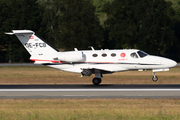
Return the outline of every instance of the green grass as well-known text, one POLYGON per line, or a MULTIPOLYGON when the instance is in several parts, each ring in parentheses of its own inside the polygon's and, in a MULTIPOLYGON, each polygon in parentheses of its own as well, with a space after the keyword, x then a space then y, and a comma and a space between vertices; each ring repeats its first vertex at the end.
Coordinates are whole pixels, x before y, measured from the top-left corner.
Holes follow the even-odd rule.
POLYGON ((23 119, 30 120, 67 120, 117 120, 121 119, 122 120, 173 120, 180 119, 180 113, 179 109, 180 107, 180 99, 41 99, 35 100, 23 99, 19 100, 15 99, 8 99, 10 100, 4 99, 6 100, 0 100, 0 119, 3 120, 25 120, 23 119))

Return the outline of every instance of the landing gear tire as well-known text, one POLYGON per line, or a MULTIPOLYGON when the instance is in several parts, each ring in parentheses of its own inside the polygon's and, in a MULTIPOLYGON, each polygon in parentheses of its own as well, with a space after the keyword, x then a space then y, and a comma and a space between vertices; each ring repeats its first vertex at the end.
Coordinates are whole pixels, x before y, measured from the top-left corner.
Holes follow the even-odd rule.
POLYGON ((158 79, 158 77, 157 76, 153 76, 152 79, 155 83, 158 79))
POLYGON ((92 81, 94 85, 99 85, 101 82, 102 81, 101 78, 94 78, 92 81))

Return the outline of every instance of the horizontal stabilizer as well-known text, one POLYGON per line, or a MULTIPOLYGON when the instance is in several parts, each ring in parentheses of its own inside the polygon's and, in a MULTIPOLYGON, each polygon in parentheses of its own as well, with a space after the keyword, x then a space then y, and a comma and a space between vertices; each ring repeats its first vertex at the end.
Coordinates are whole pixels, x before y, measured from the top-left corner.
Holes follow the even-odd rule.
POLYGON ((17 34, 34 34, 34 32, 30 30, 12 30, 12 32, 6 32, 4 33, 10 35, 17 34))

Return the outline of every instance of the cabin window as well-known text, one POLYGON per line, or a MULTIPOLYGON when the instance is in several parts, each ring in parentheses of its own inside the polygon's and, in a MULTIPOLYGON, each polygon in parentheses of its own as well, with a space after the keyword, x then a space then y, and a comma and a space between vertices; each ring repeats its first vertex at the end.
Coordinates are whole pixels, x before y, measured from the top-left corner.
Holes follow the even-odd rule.
POLYGON ((130 56, 134 58, 138 58, 138 55, 134 52, 133 54, 132 52, 130 56))
POLYGON ((117 55, 114 53, 112 53, 111 56, 114 57, 117 55))
POLYGON ((104 53, 103 52, 102 57, 106 57, 108 55, 104 53))
POLYGON ((94 54, 91 56, 96 57, 98 56, 98 54, 94 54))
POLYGON ((137 52, 140 57, 142 58, 148 55, 148 54, 142 51, 139 51, 137 52))

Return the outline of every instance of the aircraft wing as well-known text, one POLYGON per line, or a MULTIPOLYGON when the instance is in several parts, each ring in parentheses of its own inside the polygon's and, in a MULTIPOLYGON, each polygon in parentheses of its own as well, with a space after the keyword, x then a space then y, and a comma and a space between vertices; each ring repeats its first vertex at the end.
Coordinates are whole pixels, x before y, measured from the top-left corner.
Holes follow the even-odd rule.
POLYGON ((84 68, 80 68, 84 71, 92 71, 90 72, 95 73, 95 70, 99 70, 102 74, 108 74, 120 71, 124 71, 128 70, 124 68, 116 65, 114 64, 115 65, 110 64, 112 65, 104 64, 106 65, 102 64, 104 65, 99 64, 101 65, 92 65, 87 68, 86 67, 84 68))

